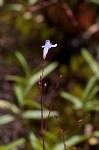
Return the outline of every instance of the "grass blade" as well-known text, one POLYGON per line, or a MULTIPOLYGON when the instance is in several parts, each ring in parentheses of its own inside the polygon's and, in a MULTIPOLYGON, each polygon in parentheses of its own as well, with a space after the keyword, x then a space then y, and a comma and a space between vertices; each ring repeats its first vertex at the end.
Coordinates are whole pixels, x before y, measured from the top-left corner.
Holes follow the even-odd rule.
POLYGON ((30 70, 28 65, 24 57, 23 56, 20 52, 16 52, 16 54, 15 54, 19 61, 25 73, 26 77, 26 78, 30 77, 30 70))
MULTIPOLYGON (((73 136, 65 142, 67 145, 67 147, 71 147, 77 145, 75 144, 79 144, 79 143, 84 141, 90 138, 91 135, 76 135, 74 136, 73 136)), ((57 145, 53 150, 64 150, 64 148, 63 143, 61 143, 57 145)))
POLYGON ((5 100, 1 100, 0 98, 0 108, 7 109, 11 110, 12 112, 18 114, 20 111, 18 107, 16 105, 5 100))
POLYGON ((81 101, 76 97, 66 92, 62 92, 60 93, 61 97, 62 97, 66 100, 67 100, 73 103, 75 109, 76 108, 77 109, 82 107, 83 105, 81 101))
POLYGON ((96 75, 99 80, 99 67, 97 63, 87 50, 83 48, 81 52, 82 52, 82 54, 86 61, 89 65, 94 74, 96 75))
MULTIPOLYGON (((37 83, 40 78, 40 74, 41 76, 42 71, 39 71, 39 72, 32 76, 29 80, 27 84, 27 88, 26 88, 24 93, 24 97, 27 96, 27 95, 31 89, 34 85, 35 85, 36 81, 37 83)), ((55 70, 58 65, 58 64, 59 63, 55 62, 49 65, 50 66, 45 67, 44 72, 44 77, 45 77, 49 74, 54 70, 55 70)))
POLYGON ((97 77, 96 76, 92 76, 87 85, 84 92, 82 99, 84 101, 86 101, 90 93, 90 92, 94 85, 97 79, 97 77))
MULTIPOLYGON (((30 110, 28 111, 26 111, 21 114, 21 117, 25 119, 38 119, 36 120, 41 119, 41 111, 39 110, 33 110, 35 111, 30 110)), ((45 110, 44 113, 44 118, 45 120, 48 116, 49 111, 45 110)), ((50 116, 51 118, 54 114, 58 114, 57 113, 56 111, 52 111, 50 116)))
POLYGON ((4 115, 0 117, 0 125, 3 125, 11 122, 15 120, 15 117, 11 115, 4 115))
POLYGON ((18 147, 19 146, 23 145, 25 143, 25 139, 24 138, 20 138, 22 139, 19 139, 6 145, 2 145, 0 146, 0 150, 11 150, 18 147))

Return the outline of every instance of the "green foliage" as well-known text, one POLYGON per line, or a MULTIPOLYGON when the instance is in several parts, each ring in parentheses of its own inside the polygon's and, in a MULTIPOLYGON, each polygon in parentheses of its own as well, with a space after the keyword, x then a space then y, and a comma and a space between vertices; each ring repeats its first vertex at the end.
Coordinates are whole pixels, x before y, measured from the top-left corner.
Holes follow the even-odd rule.
MULTIPOLYGON (((10 123, 17 119, 17 115, 23 122, 27 122, 30 120, 41 120, 41 115, 40 104, 28 97, 30 95, 31 91, 36 83, 37 83, 40 77, 41 73, 41 71, 36 72, 38 73, 33 74, 27 63, 25 59, 21 53, 17 52, 16 55, 24 72, 24 76, 22 77, 9 75, 5 77, 8 80, 14 81, 15 83, 14 89, 17 100, 18 100, 19 106, 17 106, 5 100, 1 100, 0 102, 0 106, 1 108, 10 110, 13 114, 6 115, 2 115, 0 118, 0 125, 4 125, 8 123, 10 123), (32 109, 36 108, 36 110, 32 109)), ((90 114, 92 110, 93 111, 99 111, 99 103, 97 99, 97 92, 99 91, 99 87, 97 82, 99 78, 98 77, 98 65, 90 54, 85 50, 84 51, 83 49, 82 54, 89 65, 94 74, 92 76, 89 80, 87 84, 83 93, 82 97, 78 97, 71 94, 67 92, 62 91, 60 92, 60 96, 66 100, 73 104, 72 105, 74 110, 81 110, 85 115, 85 113, 90 114), (95 68, 95 69, 92 68, 96 67, 95 68)), ((93 137, 99 137, 99 133, 98 131, 94 131, 93 133, 81 135, 77 134, 78 135, 73 135, 70 137, 65 141, 67 145, 68 149, 73 146, 80 143, 93 137)), ((28 135, 29 143, 34 150, 42 150, 42 148, 41 139, 36 137, 35 133, 33 131, 30 127, 28 135)), ((0 148, 10 150, 10 149, 24 144, 26 139, 25 138, 23 139, 19 139, 5 146, 0 146, 0 148)), ((44 77, 45 77, 55 69, 58 65, 56 62, 53 63, 45 67, 44 73, 44 77)), ((55 150, 64 149, 63 145, 64 144, 59 142, 51 147, 52 150, 55 150)), ((52 139, 56 141, 55 137, 50 132, 46 132, 46 135, 47 139, 52 139)), ((45 107, 44 110, 44 119, 47 119, 49 111, 45 107)), ((58 113, 56 111, 52 111, 50 117, 53 117, 53 115, 58 113)), ((51 149, 50 148, 50 146, 46 143, 47 150, 51 149)))
POLYGON ((97 0, 87 0, 88 2, 94 4, 99 5, 99 1, 97 0))
POLYGON ((15 117, 11 115, 4 115, 0 117, 0 125, 3 125, 11 122, 15 120, 15 117))
POLYGON ((4 0, 0 0, 0 7, 2 7, 4 3, 4 0))
MULTIPOLYGON (((75 97, 77 96, 70 94, 72 93, 62 91, 60 92, 60 96, 66 100, 67 101, 71 103, 72 103, 72 109, 76 110, 81 111, 83 115, 90 114, 94 111, 95 112, 99 112, 99 104, 98 95, 97 95, 99 91, 98 81, 99 79, 99 66, 98 64, 87 50, 83 49, 82 50, 82 55, 88 64, 90 68, 94 74, 92 76, 89 80, 83 92, 83 93, 82 97, 75 97)), ((93 133, 82 135, 75 135, 70 138, 66 141, 67 145, 71 146, 70 147, 80 143, 91 138, 95 137, 99 137, 98 132, 99 134, 99 131, 94 131, 93 133)), ((58 146, 57 144, 54 150, 59 150, 59 149, 63 150, 64 148, 62 143, 61 142, 58 146)), ((83 119, 82 121, 84 121, 83 119)))
POLYGON ((30 77, 30 73, 31 73, 28 65, 25 59, 21 53, 17 52, 16 51, 16 56, 18 59, 20 63, 22 68, 23 68, 25 75, 26 78, 28 79, 30 77))
POLYGON ((6 145, 7 146, 4 145, 0 146, 0 150, 10 150, 20 146, 24 144, 25 143, 25 139, 24 138, 20 138, 22 139, 19 139, 6 145))
MULTIPOLYGON (((26 96, 34 85, 36 85, 34 84, 38 82, 36 81, 38 81, 41 74, 41 71, 38 72, 34 75, 31 76, 27 83, 27 86, 25 90, 24 96, 26 96)), ((50 73, 56 68, 57 68, 58 64, 59 63, 55 62, 49 65, 50 66, 45 67, 44 72, 44 77, 45 77, 50 73)))
POLYGON ((90 54, 86 49, 82 49, 82 54, 89 66, 93 72, 97 77, 99 80, 99 66, 92 56, 90 54))
MULTIPOLYGON (((75 55, 75 48, 69 53, 68 48, 69 48, 68 44, 71 43, 70 50, 71 51, 71 46, 73 46, 72 39, 78 39, 74 44, 88 44, 92 48, 94 47, 90 41, 94 42, 96 36, 90 40, 91 36, 88 40, 83 36, 83 29, 89 30, 92 22, 96 23, 99 17, 97 13, 95 15, 94 7, 99 5, 99 0, 87 0, 79 3, 79 0, 65 0, 63 4, 57 10, 57 5, 55 5, 57 11, 59 10, 57 17, 55 18, 52 12, 53 12, 54 8, 52 4, 50 5, 51 0, 39 3, 39 0, 15 1, 8 1, 0 0, 0 11, 1 9, 0 18, 0 28, 1 26, 0 35, 0 53, 1 51, 0 60, 0 81, 3 72, 2 65, 2 61, 4 58, 4 62, 7 66, 10 73, 9 65, 16 67, 13 63, 14 58, 13 54, 16 50, 20 50, 24 54, 25 51, 28 55, 27 58, 31 55, 37 56, 38 52, 37 50, 41 45, 42 41, 48 38, 58 40, 58 42, 63 44, 63 47, 59 46, 53 56, 57 57, 58 52, 65 51, 67 58, 71 53, 70 64, 68 65, 66 64, 58 66, 58 62, 50 63, 48 66, 46 63, 44 70, 44 77, 48 76, 48 75, 58 67, 57 73, 61 74, 63 75, 62 82, 62 90, 57 98, 55 96, 56 102, 53 108, 57 111, 52 111, 48 123, 48 130, 45 134, 46 142, 46 150, 64 150, 63 145, 60 133, 60 128, 57 124, 56 120, 53 119, 53 115, 58 113, 58 109, 60 111, 59 116, 62 121, 62 125, 64 129, 70 129, 70 132, 65 132, 65 137, 67 148, 69 150, 74 148, 72 146, 86 147, 86 140, 88 144, 91 138, 99 138, 99 134, 97 123, 99 119, 98 115, 99 111, 99 87, 98 83, 99 77, 99 65, 95 59, 90 54, 84 47, 80 55, 75 55), (93 128, 92 133, 87 134, 84 132, 86 129, 86 125, 89 121, 93 128), (76 30, 75 22, 76 18, 82 29, 76 30), (77 121, 79 118, 83 118, 85 115, 85 120, 79 126, 77 121), (89 16, 89 20, 85 19, 84 21, 84 15, 89 16), (60 98, 64 98, 66 100, 65 102, 60 98), (52 5, 52 9, 49 9, 48 4, 51 8, 52 5), (88 115, 88 121, 87 123, 86 119, 88 115), (68 88, 69 92, 65 92, 68 88), (75 121, 77 125, 75 129, 75 121), (44 15, 47 11, 47 13, 44 17, 44 15), (98 18, 95 20, 95 16, 98 18), (68 29, 68 35, 66 33, 68 29), (76 34, 74 36, 74 30, 76 34)), ((38 70, 39 66, 34 70, 30 68, 25 58, 20 52, 16 52, 15 54, 21 67, 24 74, 22 76, 12 75, 7 75, 6 80, 14 83, 13 91, 14 91, 16 97, 17 103, 13 103, 8 101, 7 98, 3 99, 0 99, 0 108, 1 112, 0 117, 0 136, 1 134, 2 127, 6 128, 13 124, 14 121, 20 120, 23 125, 23 130, 25 130, 25 135, 19 137, 14 141, 3 146, 1 136, 0 146, 0 150, 5 150, 20 149, 21 145, 23 149, 32 150, 42 150, 41 131, 40 125, 41 121, 41 111, 40 113, 41 106, 39 102, 40 93, 37 85, 41 75, 42 69, 38 70), (7 114, 2 114, 2 108, 7 114)), ((53 89, 49 88, 47 92, 44 96, 46 97, 45 102, 48 107, 51 101, 50 97, 54 94, 53 89)), ((44 106, 44 119, 47 119, 49 110, 44 106)), ((3 88, 2 88, 2 84, 0 89, 4 88, 3 94, 6 94, 6 90, 5 83, 3 88)), ((54 83, 58 82, 56 77, 54 83)), ((99 45, 95 43, 95 48, 99 45)), ((37 65, 38 64, 38 60, 36 60, 37 65)), ((60 57, 64 57, 61 54, 60 57)))
POLYGON ((66 92, 61 92, 60 94, 63 98, 67 99, 71 102, 73 103, 73 107, 76 109, 78 109, 82 108, 82 104, 78 98, 66 92))
POLYGON ((88 111, 90 114, 90 111, 99 111, 99 103, 96 96, 99 90, 98 82, 97 81, 99 78, 98 73, 99 75, 98 65, 97 63, 89 53, 84 49, 82 50, 82 54, 89 65, 94 74, 90 79, 88 82, 86 87, 81 98, 75 96, 67 92, 61 92, 60 95, 62 97, 69 101, 73 104, 73 108, 77 110, 78 108, 78 110, 81 109, 83 111, 88 111))
MULTIPOLYGON (((17 52, 16 51, 16 56, 19 61, 22 68, 24 72, 24 77, 14 76, 10 75, 6 76, 6 80, 10 80, 15 82, 14 90, 17 100, 19 104, 19 106, 16 106, 16 105, 9 102, 5 100, 0 100, 0 106, 1 108, 10 110, 13 114, 5 115, 0 116, 0 125, 4 125, 8 123, 10 123, 17 119, 17 117, 21 119, 24 122, 32 119, 33 120, 41 120, 41 115, 40 104, 37 102, 29 98, 28 97, 34 85, 39 81, 41 73, 41 70, 34 74, 33 74, 28 65, 25 59, 21 53, 17 52), (32 109, 36 109, 35 108, 40 110, 34 110, 32 109), (24 108, 27 107, 27 109, 24 108)), ((32 130, 28 129, 30 130, 29 139, 31 145, 33 149, 38 150, 42 149, 41 143, 39 139, 37 139, 32 130)), ((6 146, 0 146, 0 150, 2 147, 2 149, 9 150, 22 144, 24 144, 25 140, 26 139, 20 139, 13 142, 11 143, 6 146)), ((51 73, 58 65, 59 64, 55 62, 45 67, 44 73, 44 77, 45 77, 51 73)), ((44 119, 47 119, 48 117, 49 112, 46 107, 45 109, 44 107, 44 119)), ((58 114, 57 113, 56 111, 52 111, 50 115, 51 118, 54 114, 58 114)), ((46 144, 47 146, 47 143, 46 144)))
MULTIPOLYGON (((95 132, 92 133, 94 134, 84 135, 75 135, 70 138, 66 141, 67 145, 68 150, 70 146, 71 147, 82 142, 91 138, 92 137, 98 137, 99 139, 99 131, 95 131, 95 132), (69 146, 68 147, 68 145, 69 145, 69 146)), ((61 150, 59 149, 64 150, 63 143, 61 143, 57 145, 53 150, 61 150)))
MULTIPOLYGON (((29 110, 24 112, 21 114, 21 116, 22 118, 27 119, 37 119, 35 120, 41 119, 41 111, 36 111, 38 110, 32 111, 33 110, 29 110)), ((44 118, 45 120, 48 116, 49 111, 45 110, 47 111, 44 111, 44 118)), ((54 114, 58 114, 57 113, 56 111, 52 111, 50 117, 53 117, 54 114)))
POLYGON ((10 10, 21 11, 25 10, 24 9, 23 5, 19 4, 9 4, 7 8, 10 10))
POLYGON ((32 131, 29 135, 29 139, 32 147, 34 150, 42 150, 42 146, 40 141, 33 133, 32 131))
POLYGON ((37 1, 38 0, 28 0, 28 3, 31 5, 35 4, 37 1))
MULTIPOLYGON (((79 143, 85 141, 83 140, 89 139, 90 135, 77 135, 73 136, 69 139, 66 141, 68 149, 70 147, 71 147, 79 143), (68 146, 69 144, 69 147, 68 146)), ((59 144, 52 150, 61 150, 59 149, 64 150, 63 143, 59 144)))

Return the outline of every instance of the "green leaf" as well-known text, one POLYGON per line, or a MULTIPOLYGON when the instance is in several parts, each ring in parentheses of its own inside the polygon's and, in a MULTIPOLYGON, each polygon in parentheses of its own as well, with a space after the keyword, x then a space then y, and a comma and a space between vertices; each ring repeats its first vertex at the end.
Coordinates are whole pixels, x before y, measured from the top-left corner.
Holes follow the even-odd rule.
POLYGON ((4 0, 0 0, 0 6, 1 8, 4 4, 4 0))
POLYGON ((98 130, 93 132, 93 136, 99 138, 99 131, 98 130))
MULTIPOLYGON (((35 111, 30 110, 28 111, 26 111, 21 114, 21 117, 24 119, 38 119, 36 120, 41 119, 41 111, 39 110, 33 110, 35 111)), ((44 119, 46 119, 48 116, 49 111, 45 110, 44 109, 43 114, 44 119)), ((58 113, 56 111, 52 111, 50 115, 50 117, 55 116, 53 115, 58 113)))
MULTIPOLYGON (((42 73, 42 71, 37 72, 36 74, 32 75, 32 76, 29 80, 27 84, 27 86, 24 93, 24 97, 26 97, 30 91, 31 89, 35 84, 35 83, 39 81, 40 77, 40 76, 42 73)), ((49 74, 54 70, 55 70, 58 65, 58 63, 56 62, 53 63, 44 68, 44 77, 45 77, 49 74)))
POLYGON ((82 108, 83 105, 81 101, 76 97, 66 92, 61 92, 60 95, 62 97, 66 100, 67 100, 73 103, 75 109, 79 109, 82 108))
MULTIPOLYGON (((65 142, 68 148, 69 147, 75 146, 75 145, 80 143, 90 138, 91 135, 76 135, 74 136, 73 136, 65 142)), ((57 145, 56 146, 53 150, 64 150, 64 148, 63 143, 61 143, 57 145)))
POLYGON ((13 75, 6 75, 5 78, 5 80, 12 81, 14 81, 21 84, 25 84, 26 82, 26 80, 22 77, 17 76, 13 75))
POLYGON ((66 145, 73 146, 82 142, 90 138, 92 136, 90 135, 75 135, 73 136, 69 139, 68 139, 66 143, 68 144, 66 145))
POLYGON ((19 146, 23 145, 25 143, 25 139, 24 138, 20 138, 22 139, 19 139, 6 145, 2 145, 0 146, 0 150, 11 150, 18 147, 19 146))
POLYGON ((28 78, 30 77, 30 70, 28 65, 25 59, 21 53, 20 52, 16 52, 16 54, 15 54, 19 61, 25 73, 27 79, 28 78))
POLYGON ((4 115, 0 117, 0 125, 3 125, 11 122, 15 120, 15 117, 11 115, 4 115))
POLYGON ((29 5, 32 5, 36 3, 38 1, 36 0, 28 0, 29 5))
POLYGON ((95 76, 92 76, 87 85, 84 91, 84 93, 82 99, 82 100, 87 101, 87 99, 91 91, 91 90, 93 87, 97 79, 98 78, 94 75, 95 76))
POLYGON ((24 10, 24 6, 20 4, 9 4, 8 6, 7 4, 7 9, 11 11, 11 10, 16 11, 23 11, 24 10))
POLYGON ((56 135, 54 133, 46 131, 45 133, 46 137, 47 137, 52 140, 55 141, 56 141, 56 135))
POLYGON ((97 93, 98 93, 99 89, 99 86, 95 86, 91 91, 87 99, 87 101, 92 101, 97 93))
MULTIPOLYGON (((37 102, 34 100, 29 99, 25 99, 24 101, 24 105, 29 106, 30 106, 37 109, 41 109, 41 104, 37 102)), ((42 108, 47 109, 45 107, 42 108)))
POLYGON ((89 3, 91 3, 99 5, 99 0, 88 0, 89 3))
POLYGON ((32 132, 30 132, 29 137, 30 143, 33 149, 34 150, 42 150, 42 144, 41 144, 39 139, 37 138, 36 137, 32 132))
POLYGON ((99 102, 98 101, 94 101, 92 102, 87 102, 85 106, 84 105, 84 110, 87 111, 99 111, 99 102))
POLYGON ((82 51, 81 51, 83 56, 90 67, 93 72, 97 77, 99 80, 99 65, 97 63, 87 50, 83 48, 82 51))
POLYGON ((20 105, 23 106, 24 102, 23 101, 23 91, 21 87, 22 86, 16 85, 14 87, 15 94, 20 105))
POLYGON ((1 100, 0 98, 0 108, 7 109, 11 110, 12 112, 18 114, 20 111, 16 105, 5 100, 1 100))

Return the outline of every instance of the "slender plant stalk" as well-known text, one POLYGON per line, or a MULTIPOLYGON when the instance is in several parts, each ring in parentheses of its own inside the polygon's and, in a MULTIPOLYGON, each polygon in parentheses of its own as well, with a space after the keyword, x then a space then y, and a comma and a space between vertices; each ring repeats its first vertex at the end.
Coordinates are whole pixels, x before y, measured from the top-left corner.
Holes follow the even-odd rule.
MULTIPOLYGON (((62 128, 60 119, 59 118, 57 115, 54 115, 61 130, 61 134, 64 147, 64 150, 68 149, 65 147, 69 147, 65 142, 65 136, 64 138, 65 133, 72 129, 73 128, 70 128, 67 130, 66 131, 62 128)), ((83 118, 79 120, 78 120, 76 125, 71 126, 73 127, 78 125, 77 124, 82 123, 80 122, 85 122, 88 117, 89 119, 90 115, 89 113, 89 115, 84 118, 83 118)), ((73 146, 75 147, 72 147, 72 150, 77 150, 77 147, 73 146)))
MULTIPOLYGON (((40 77, 39 85, 41 96, 41 121, 42 119, 41 125, 42 139, 43 150, 45 150, 45 130, 46 126, 45 128, 46 125, 44 123, 43 108, 44 102, 43 95, 44 91, 43 78, 44 74, 43 76, 44 72, 44 63, 46 56, 48 52, 51 47, 55 47, 58 45, 56 44, 53 45, 50 41, 51 40, 46 40, 45 43, 46 44, 41 47, 45 49, 43 49, 42 62, 42 73, 40 77)), ((49 118, 51 112, 51 108, 49 111, 48 118, 49 118)), ((51 107, 52 109, 52 106, 51 107)))
POLYGON ((46 130, 48 125, 48 121, 51 113, 54 102, 54 97, 51 102, 49 111, 47 119, 45 125, 45 132, 46 130))
MULTIPOLYGON (((41 119, 42 121, 41 126, 42 138, 42 142, 43 150, 45 150, 45 136, 44 135, 48 125, 48 121, 51 113, 55 98, 56 93, 55 95, 54 95, 51 101, 51 102, 48 115, 45 125, 44 122, 43 109, 44 102, 43 95, 43 87, 44 89, 43 84, 44 69, 44 58, 42 61, 42 75, 40 77, 40 85, 39 83, 40 87, 39 85, 40 89, 41 93, 40 91, 41 95, 41 119)), ((57 90, 60 84, 60 80, 62 76, 61 75, 58 81, 58 83, 55 88, 55 92, 57 90)))
POLYGON ((61 132, 62 139, 64 147, 64 150, 66 150, 66 146, 67 146, 65 142, 64 131, 64 129, 62 128, 60 120, 58 116, 56 115, 54 115, 60 128, 61 132))
MULTIPOLYGON (((46 130, 48 125, 48 121, 51 113, 54 102, 56 95, 56 93, 52 98, 51 103, 49 109, 49 111, 47 119, 45 125, 45 132, 46 130)), ((62 76, 62 74, 59 78, 58 82, 55 88, 55 93, 57 91, 60 85, 60 80, 62 76)))
POLYGON ((43 150, 45 150, 45 139, 44 132, 45 134, 44 125, 44 121, 43 108, 44 99, 43 98, 43 83, 44 69, 44 58, 42 61, 42 73, 40 77, 39 85, 40 91, 41 97, 40 95, 41 101, 41 126, 42 140, 42 144, 43 150))
MULTIPOLYGON (((66 148, 69 147, 65 142, 65 131, 62 127, 61 122, 58 116, 56 115, 54 115, 56 119, 61 131, 60 131, 62 139, 63 144, 64 146, 64 150, 68 149, 66 148)), ((72 150, 77 150, 77 148, 76 147, 72 147, 72 150)))

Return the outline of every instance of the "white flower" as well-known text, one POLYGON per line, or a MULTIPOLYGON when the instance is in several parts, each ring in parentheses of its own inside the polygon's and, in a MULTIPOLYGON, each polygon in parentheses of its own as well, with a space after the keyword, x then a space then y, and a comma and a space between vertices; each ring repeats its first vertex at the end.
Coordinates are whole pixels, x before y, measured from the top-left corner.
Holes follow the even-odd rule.
POLYGON ((56 44, 53 45, 50 41, 51 40, 46 40, 45 43, 46 44, 41 47, 44 48, 43 51, 43 59, 45 59, 48 52, 50 48, 55 47, 58 45, 56 44))

